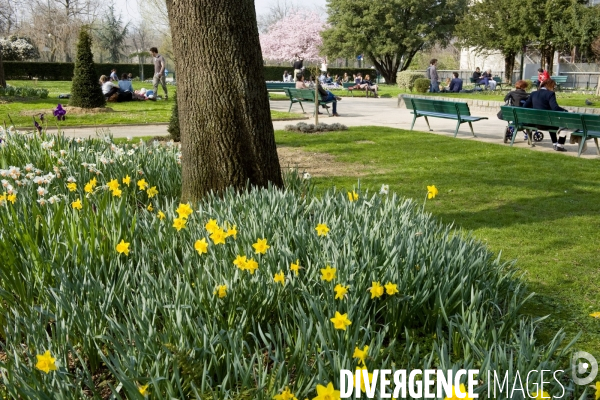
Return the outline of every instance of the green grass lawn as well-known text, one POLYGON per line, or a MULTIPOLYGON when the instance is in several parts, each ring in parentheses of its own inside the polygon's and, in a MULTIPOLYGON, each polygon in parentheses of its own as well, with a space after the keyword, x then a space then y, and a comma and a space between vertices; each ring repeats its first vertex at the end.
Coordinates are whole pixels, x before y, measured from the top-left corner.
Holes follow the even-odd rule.
MULTIPOLYGON (((97 126, 114 125, 168 123, 171 116, 173 101, 134 101, 122 103, 107 103, 107 107, 111 108, 116 112, 82 115, 68 114, 66 121, 61 121, 61 126, 97 126)), ((22 111, 33 111, 46 112, 55 108, 59 103, 63 104, 68 103, 68 99, 59 99, 58 95, 62 93, 70 93, 71 82, 65 81, 40 81, 35 85, 29 81, 8 81, 11 86, 31 86, 48 89, 50 93, 48 98, 44 99, 21 101, 11 101, 1 105, 0 123, 10 125, 12 120, 16 127, 27 129, 33 129, 32 116, 20 115, 22 111)), ((274 120, 303 119, 307 117, 300 114, 277 111, 272 111, 271 116, 274 120)), ((133 89, 151 88, 151 84, 133 81, 133 89)), ((176 86, 168 86, 169 94, 174 94, 176 86)), ((162 89, 158 89, 161 94, 162 89)))
MULTIPOLYGON (((428 185, 437 185, 439 196, 427 202, 425 208, 443 221, 470 231, 505 260, 517 259, 517 266, 524 271, 530 290, 538 294, 525 311, 533 316, 552 315, 543 325, 542 338, 548 338, 564 326, 571 337, 581 330, 583 334, 578 346, 600 357, 600 321, 588 315, 600 309, 600 238, 597 233, 600 222, 600 186, 598 182, 600 160, 589 160, 471 141, 458 140, 437 135, 378 127, 360 127, 341 133, 309 135, 277 131, 276 138, 278 146, 298 147, 311 152, 322 152, 334 155, 337 161, 354 164, 365 171, 381 171, 360 177, 361 191, 378 192, 382 184, 390 184, 390 192, 423 201, 428 185), (368 140, 375 143, 356 143, 368 140)), ((325 190, 333 186, 344 192, 358 186, 358 177, 313 178, 319 190, 325 190)))

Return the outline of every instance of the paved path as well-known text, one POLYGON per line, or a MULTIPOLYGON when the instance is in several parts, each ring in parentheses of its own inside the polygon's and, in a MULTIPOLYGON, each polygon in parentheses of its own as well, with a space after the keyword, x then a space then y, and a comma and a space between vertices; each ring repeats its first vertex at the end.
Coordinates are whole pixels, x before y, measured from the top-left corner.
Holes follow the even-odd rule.
MULTIPOLYGON (((338 122, 348 126, 378 126, 405 129, 409 130, 412 120, 412 116, 406 108, 398 108, 397 98, 345 98, 338 102, 338 112, 342 117, 328 117, 326 113, 319 115, 319 121, 325 123, 338 122)), ((503 142, 503 136, 506 123, 498 119, 495 114, 475 113, 475 115, 488 117, 490 119, 477 122, 473 124, 477 138, 473 138, 467 124, 463 124, 459 130, 457 138, 464 140, 476 140, 506 146, 503 142)), ((100 132, 110 130, 114 137, 141 136, 158 136, 167 134, 167 124, 159 125, 127 126, 113 126, 109 128, 64 128, 65 134, 73 136, 92 136, 96 134, 96 129, 100 132)), ((430 122, 433 133, 452 137, 454 133, 455 121, 436 118, 431 118, 430 122)), ((554 152, 546 132, 544 140, 531 149, 537 151, 554 152)), ((288 111, 289 101, 271 101, 271 110, 288 111)), ((588 151, 581 156, 585 158, 600 158, 597 154, 593 142, 588 142, 588 151)), ((300 122, 299 121, 274 121, 275 130, 283 129, 286 125, 300 122)), ((415 124, 415 130, 427 131, 427 125, 423 118, 419 118, 415 124)), ((515 142, 515 147, 529 148, 521 132, 515 142)), ((568 151, 562 154, 577 156, 577 146, 568 144, 564 145, 568 151)), ((301 112, 300 105, 294 104, 292 111, 301 112)), ((315 122, 312 118, 304 121, 310 123, 315 122)))

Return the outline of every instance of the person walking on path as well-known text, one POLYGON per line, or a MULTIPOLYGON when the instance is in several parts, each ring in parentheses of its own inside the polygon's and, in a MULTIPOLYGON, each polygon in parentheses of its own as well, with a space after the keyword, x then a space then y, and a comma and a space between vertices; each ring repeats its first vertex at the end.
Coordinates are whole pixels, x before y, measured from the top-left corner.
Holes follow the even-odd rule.
POLYGON ((437 66, 437 59, 433 59, 430 61, 430 65, 428 69, 428 76, 430 79, 431 84, 430 85, 430 92, 433 93, 437 93, 440 91, 439 86, 439 77, 437 71, 436 64, 437 66))
POLYGON ((295 60, 293 64, 294 72, 294 76, 296 77, 299 75, 297 74, 302 74, 303 64, 303 59, 298 56, 300 55, 296 54, 295 56, 295 60))
POLYGON ((160 81, 163 90, 165 95, 163 99, 168 100, 168 92, 166 84, 165 69, 166 65, 164 57, 158 53, 158 49, 156 47, 152 47, 150 50, 154 63, 154 70, 153 83, 154 95, 156 99, 158 92, 158 86, 160 81))

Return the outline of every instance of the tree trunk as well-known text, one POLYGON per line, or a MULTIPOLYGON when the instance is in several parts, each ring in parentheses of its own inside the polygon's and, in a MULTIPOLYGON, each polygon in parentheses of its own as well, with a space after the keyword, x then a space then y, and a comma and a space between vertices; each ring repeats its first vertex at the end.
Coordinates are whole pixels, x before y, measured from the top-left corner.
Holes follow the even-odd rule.
POLYGON ((505 55, 505 82, 509 84, 512 84, 512 76, 514 68, 515 62, 515 54, 507 54, 509 55, 505 55))
POLYGON ((177 92, 182 150, 182 201, 196 201, 211 191, 221 192, 231 185, 240 191, 248 184, 264 187, 271 183, 279 187, 283 185, 276 147, 263 69, 261 51, 254 4, 253 0, 166 0, 173 41, 173 49, 176 60, 177 92))
POLYGON ((555 50, 553 46, 546 49, 545 57, 545 61, 547 65, 547 69, 550 76, 552 76, 553 72, 553 62, 555 50))
POLYGON ((396 82, 398 68, 399 62, 396 62, 395 57, 387 55, 382 57, 379 59, 372 53, 368 53, 368 58, 372 61, 376 68, 385 79, 386 84, 395 84, 396 82))
POLYGON ((3 61, 1 51, 0 53, 0 87, 5 88, 6 88, 6 84, 3 66, 3 61))

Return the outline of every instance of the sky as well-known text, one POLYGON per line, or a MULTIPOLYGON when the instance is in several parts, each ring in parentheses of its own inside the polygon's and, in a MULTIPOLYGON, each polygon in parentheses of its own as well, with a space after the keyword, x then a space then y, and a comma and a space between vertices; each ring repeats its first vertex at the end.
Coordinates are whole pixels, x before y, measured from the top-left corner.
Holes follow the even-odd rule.
MULTIPOLYGON (((141 19, 138 7, 138 0, 115 0, 116 9, 121 10, 124 21, 137 21, 141 19)), ((300 4, 303 9, 307 8, 318 7, 325 9, 326 4, 326 0, 302 0, 301 2, 292 0, 293 3, 300 4)), ((258 15, 266 13, 269 9, 270 5, 278 0, 255 0, 255 4, 258 15)))

